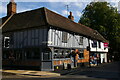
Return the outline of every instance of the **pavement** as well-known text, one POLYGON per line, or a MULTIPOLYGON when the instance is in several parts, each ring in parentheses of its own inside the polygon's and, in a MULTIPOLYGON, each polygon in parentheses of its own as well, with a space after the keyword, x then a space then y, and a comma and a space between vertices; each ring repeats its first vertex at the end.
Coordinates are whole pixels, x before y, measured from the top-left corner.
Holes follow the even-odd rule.
POLYGON ((52 72, 46 71, 41 71, 27 70, 0 70, 0 73, 1 71, 3 75, 20 75, 33 76, 39 76, 37 77, 43 76, 47 76, 54 77, 61 76, 59 75, 61 74, 52 72))
MULTIPOLYGON (((89 67, 77 67, 79 68, 67 69, 63 70, 65 69, 61 70, 51 71, 42 71, 28 70, 10 70, 6 69, 8 70, 3 69, 5 70, 0 70, 0 72, 4 73, 2 74, 5 75, 3 74, 8 75, 20 75, 33 76, 48 76, 55 77, 63 75, 71 74, 71 73, 79 71, 85 70, 89 67)), ((96 67, 96 66, 95 65, 95 67, 96 67)))

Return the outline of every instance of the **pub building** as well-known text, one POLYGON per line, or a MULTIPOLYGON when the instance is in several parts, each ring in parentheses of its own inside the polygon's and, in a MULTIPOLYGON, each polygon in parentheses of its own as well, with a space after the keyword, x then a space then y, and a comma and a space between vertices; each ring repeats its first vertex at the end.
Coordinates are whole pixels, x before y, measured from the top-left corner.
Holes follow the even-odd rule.
POLYGON ((48 9, 44 7, 33 10, 23 12, 19 13, 16 13, 16 9, 17 4, 12 0, 11 0, 7 6, 7 16, 4 17, 0 19, 2 19, 2 23, 0 26, 2 30, 3 43, 2 48, 2 58, 3 56, 2 62, 3 68, 7 66, 12 67, 10 68, 15 67, 17 68, 21 67, 23 68, 38 69, 42 71, 52 71, 58 69, 65 69, 78 67, 83 63, 87 65, 89 65, 90 53, 92 48, 91 47, 91 42, 95 40, 100 42, 101 44, 105 42, 107 42, 108 41, 102 37, 98 32, 79 23, 74 22, 74 18, 72 14, 72 12, 70 12, 70 14, 67 18, 48 9), (94 34, 97 33, 99 34, 94 34))

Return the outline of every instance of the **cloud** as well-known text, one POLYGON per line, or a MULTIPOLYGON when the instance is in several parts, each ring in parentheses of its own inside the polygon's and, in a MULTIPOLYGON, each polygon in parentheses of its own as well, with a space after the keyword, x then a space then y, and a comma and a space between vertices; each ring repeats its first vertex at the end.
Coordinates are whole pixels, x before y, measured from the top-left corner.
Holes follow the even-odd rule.
POLYGON ((76 11, 76 16, 81 17, 82 13, 78 11, 76 11))
MULTIPOLYGON (((96 1, 96 0, 14 0, 17 2, 87 2, 96 1)), ((103 1, 112 2, 116 2, 120 1, 120 0, 97 0, 98 1, 103 1)), ((9 2, 11 0, 1 0, 1 2, 9 2)))
POLYGON ((61 14, 57 11, 52 9, 51 11, 56 12, 54 13, 61 14))
POLYGON ((90 2, 92 0, 37 0, 39 1, 52 2, 90 2))
POLYGON ((108 2, 119 2, 120 0, 105 0, 108 2))
POLYGON ((0 5, 0 12, 1 14, 6 13, 7 13, 7 8, 4 6, 0 5))
POLYGON ((27 2, 23 3, 24 2, 18 2, 17 5, 17 13, 23 12, 36 9, 42 7, 40 6, 36 3, 31 2, 27 2))
MULTIPOLYGON (((93 0, 91 0, 14 0, 17 2, 89 2, 93 0)), ((11 0, 0 0, 3 2, 9 2, 11 0)))
POLYGON ((118 7, 119 12, 120 10, 120 2, 119 0, 118 7))
POLYGON ((22 8, 24 9, 20 8, 22 9, 17 9, 17 13, 28 11, 33 9, 26 9, 22 8))
POLYGON ((83 3, 82 2, 78 2, 77 4, 77 1, 74 5, 80 8, 84 7, 83 6, 83 3))
POLYGON ((118 3, 116 1, 113 6, 113 7, 117 7, 118 9, 118 3))
POLYGON ((68 15, 68 11, 67 10, 63 10, 62 13, 62 15, 67 16, 68 15))

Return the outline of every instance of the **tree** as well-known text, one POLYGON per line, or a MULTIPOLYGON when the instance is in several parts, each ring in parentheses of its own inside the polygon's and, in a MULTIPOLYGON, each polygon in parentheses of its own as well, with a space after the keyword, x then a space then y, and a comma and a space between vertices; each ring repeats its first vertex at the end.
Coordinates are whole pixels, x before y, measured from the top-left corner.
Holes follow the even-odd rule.
POLYGON ((109 3, 105 2, 91 2, 91 3, 87 5, 85 9, 83 10, 83 14, 79 21, 79 23, 83 24, 96 30, 102 34, 108 41, 109 39, 111 49, 110 52, 113 53, 115 51, 120 52, 119 49, 120 51, 120 46, 119 48, 120 42, 120 30, 119 32, 120 28, 120 13, 119 15, 116 8, 111 6, 109 3))

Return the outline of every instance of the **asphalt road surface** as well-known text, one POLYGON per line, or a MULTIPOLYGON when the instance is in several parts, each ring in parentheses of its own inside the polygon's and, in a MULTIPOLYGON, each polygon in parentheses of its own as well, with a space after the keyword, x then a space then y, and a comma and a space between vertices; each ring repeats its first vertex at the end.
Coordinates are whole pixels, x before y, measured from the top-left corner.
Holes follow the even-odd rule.
POLYGON ((53 77, 41 76, 37 77, 39 76, 30 77, 32 76, 27 77, 29 76, 12 75, 3 75, 3 79, 1 80, 120 80, 120 61, 117 62, 107 63, 100 65, 96 67, 87 68, 83 69, 79 69, 76 71, 69 73, 65 75, 63 75, 59 77, 53 77))

